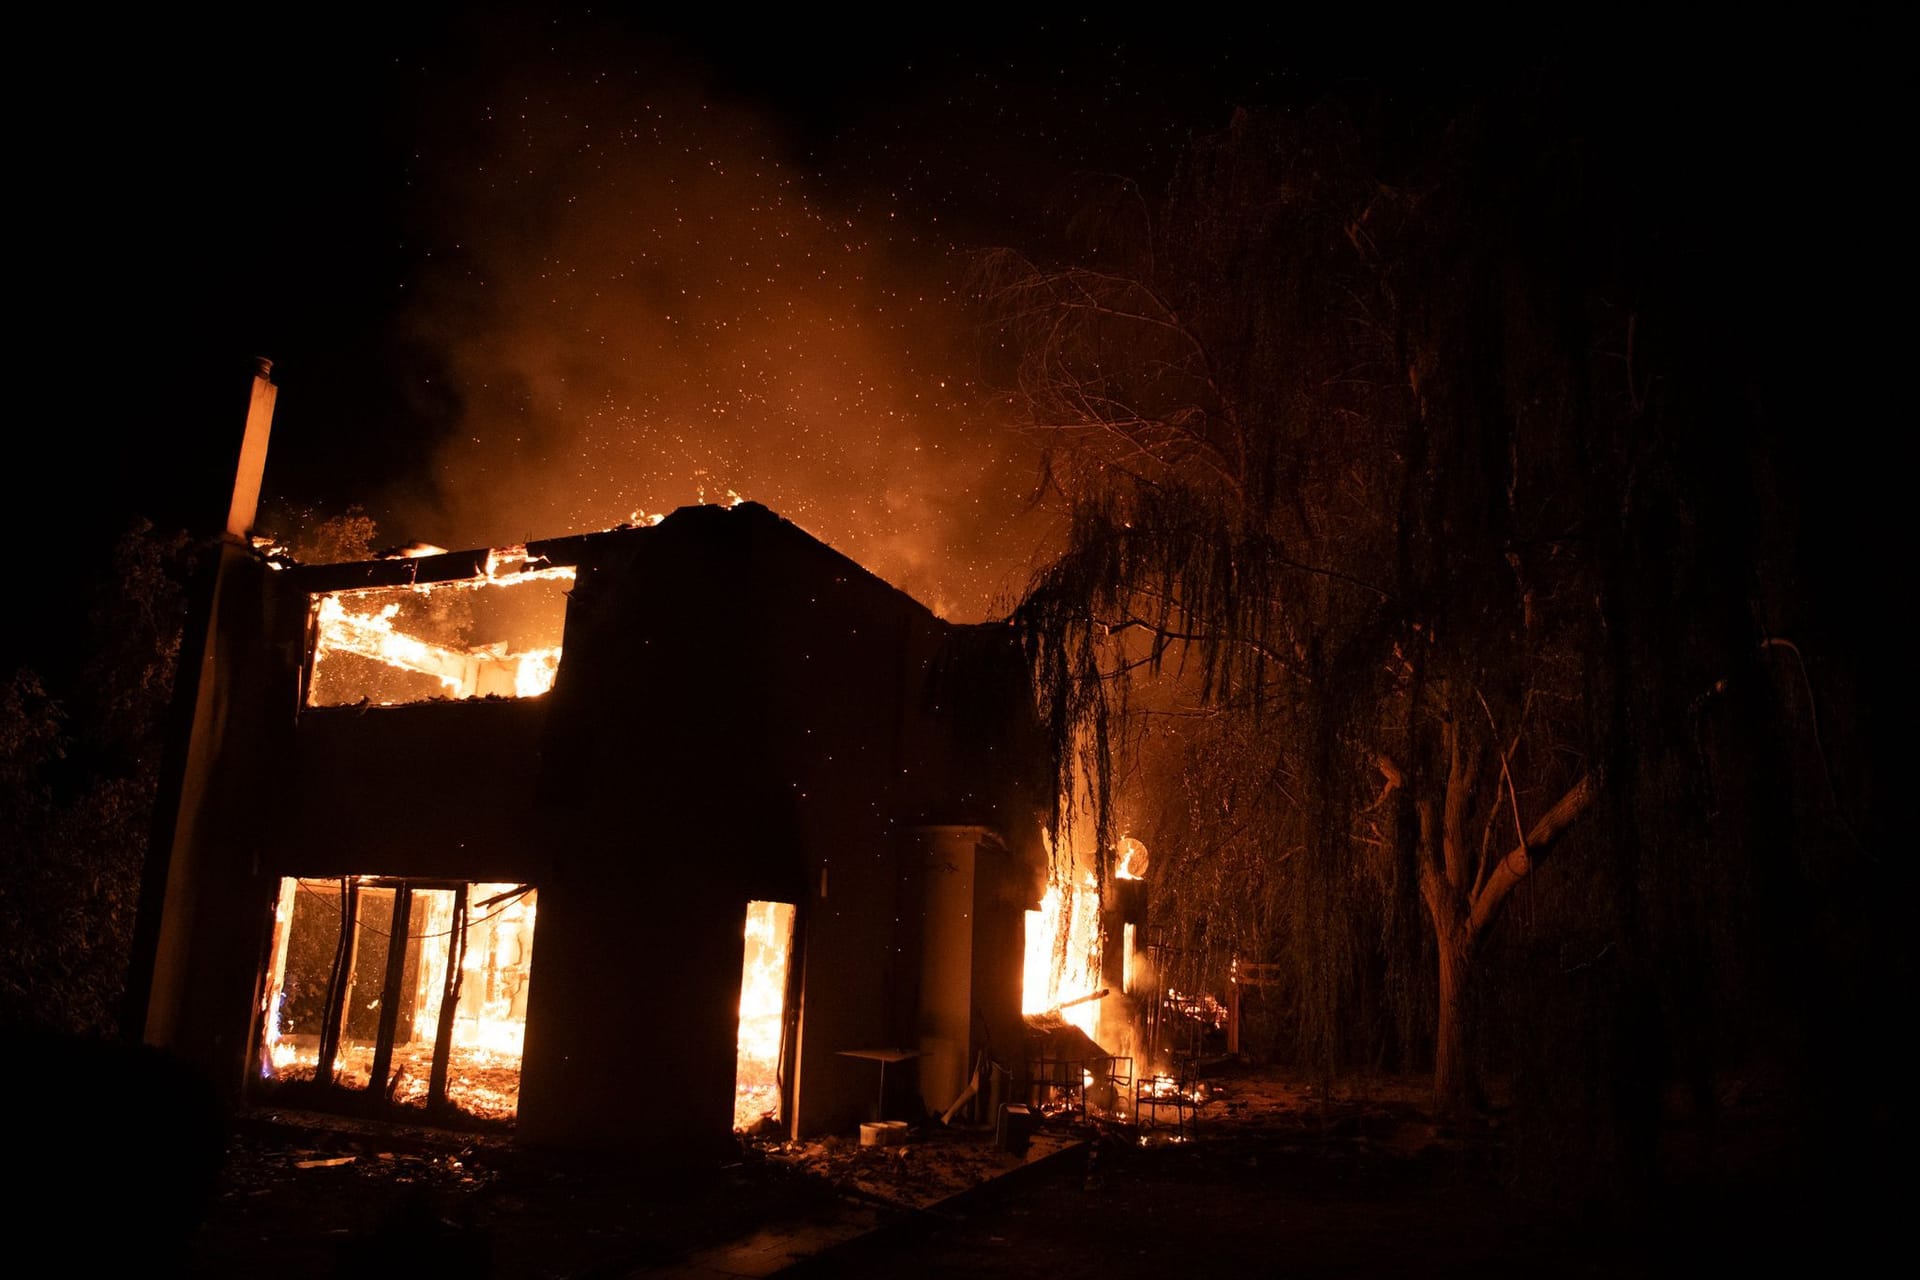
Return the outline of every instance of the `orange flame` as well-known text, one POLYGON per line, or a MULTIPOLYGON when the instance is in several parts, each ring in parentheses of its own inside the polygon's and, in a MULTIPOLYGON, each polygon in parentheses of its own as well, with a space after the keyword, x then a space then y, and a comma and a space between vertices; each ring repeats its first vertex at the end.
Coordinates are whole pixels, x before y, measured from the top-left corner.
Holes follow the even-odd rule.
MULTIPOLYGON (((538 891, 514 884, 471 884, 467 891, 476 908, 466 925, 457 1005, 451 1012, 451 1041, 447 1054, 447 1101, 472 1116, 508 1120, 516 1114, 538 891)), ((450 957, 461 941, 454 926, 454 889, 418 887, 413 890, 414 913, 384 926, 363 916, 353 948, 372 947, 350 982, 332 1074, 341 1088, 370 1090, 378 1036, 366 1015, 379 1004, 386 965, 376 949, 404 944, 413 958, 403 995, 411 998, 412 1018, 394 1027, 391 1077, 381 1085, 396 1104, 422 1106, 427 1101, 450 957), (375 985, 361 985, 363 971, 375 985)), ((282 880, 263 1004, 260 1074, 273 1081, 312 1080, 319 1066, 319 1033, 332 992, 328 974, 334 949, 328 932, 337 933, 339 880, 282 880)), ((393 901, 393 889, 378 886, 379 877, 356 876, 363 905, 393 901)))
POLYGON ((751 1130, 764 1119, 779 1120, 781 1112, 780 1066, 784 1032, 786 990, 795 906, 783 903, 754 901, 747 905, 737 1041, 735 1130, 751 1130))
MULTIPOLYGON (((532 697, 549 691, 555 682, 561 655, 559 644, 535 644, 517 649, 511 639, 472 644, 461 635, 461 626, 430 600, 459 599, 462 593, 513 588, 535 583, 571 583, 576 576, 573 567, 540 565, 521 547, 490 550, 482 576, 436 583, 335 592, 316 597, 314 609, 316 636, 309 704, 327 705, 364 700, 386 705, 420 698, 420 688, 437 689, 437 696, 456 699, 492 696, 532 697), (399 688, 355 678, 350 665, 335 661, 344 654, 363 659, 404 678, 399 688), (426 677, 434 684, 405 683, 404 677, 426 677)), ((564 604, 549 613, 537 635, 557 641, 564 614, 564 604)))
POLYGON ((1060 1016, 1092 1037, 1100 1015, 1099 1001, 1069 1004, 1098 990, 1100 970, 1100 897, 1097 885, 1089 875, 1080 887, 1059 880, 1049 886, 1038 911, 1027 911, 1022 1012, 1031 1015, 1059 1010, 1060 1016))

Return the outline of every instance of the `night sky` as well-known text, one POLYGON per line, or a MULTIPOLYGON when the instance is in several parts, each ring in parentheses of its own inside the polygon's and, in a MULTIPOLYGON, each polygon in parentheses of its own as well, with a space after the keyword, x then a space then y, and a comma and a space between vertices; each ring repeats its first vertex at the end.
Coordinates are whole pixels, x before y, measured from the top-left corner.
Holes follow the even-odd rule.
MULTIPOLYGON (((835 32, 809 20, 694 19, 670 29, 579 13, 536 17, 501 9, 482 16, 316 20, 267 12, 242 23, 158 19, 46 35, 51 84, 25 133, 30 232, 16 243, 36 289, 6 517, 16 546, 55 537, 74 557, 26 553, 28 587, 57 618, 77 615, 110 540, 134 515, 203 532, 219 526, 252 355, 273 357, 280 391, 261 525, 292 537, 301 521, 364 505, 393 543, 497 544, 594 528, 731 491, 766 502, 954 618, 1002 610, 1051 530, 1032 510, 1033 446, 998 425, 964 299, 970 254, 1001 243, 1047 258, 1091 187, 1123 179, 1153 192, 1193 134, 1223 127, 1235 105, 1303 105, 1334 89, 1445 104, 1516 74, 1590 85, 1594 120, 1647 151, 1648 199, 1671 219, 1675 263, 1748 324, 1724 340, 1736 366, 1807 373, 1792 394, 1812 396, 1820 368, 1856 364, 1872 339, 1848 331, 1864 280, 1829 263, 1860 196, 1882 91, 1863 75, 1834 97, 1845 68, 1828 60, 1781 75, 1782 39, 1695 37, 1623 54, 1587 33, 1542 39, 1518 58, 1503 47, 1269 25, 1181 32, 1077 18, 1007 30, 835 32)), ((59 670, 70 641, 60 628, 9 636, 5 660, 59 670)), ((1852 464, 1818 448, 1801 478, 1822 503, 1846 488, 1852 464)), ((1781 414, 1808 406, 1773 389, 1781 414)))

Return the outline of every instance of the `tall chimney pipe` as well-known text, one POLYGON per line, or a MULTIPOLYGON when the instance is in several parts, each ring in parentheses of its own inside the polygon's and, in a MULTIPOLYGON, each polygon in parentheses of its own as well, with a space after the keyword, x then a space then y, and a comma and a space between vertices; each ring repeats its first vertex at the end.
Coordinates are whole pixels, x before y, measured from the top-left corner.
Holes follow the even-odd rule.
POLYGON ((272 361, 266 358, 255 358, 250 403, 237 466, 226 530, 229 537, 242 541, 247 539, 255 523, 277 391, 271 379, 272 361))

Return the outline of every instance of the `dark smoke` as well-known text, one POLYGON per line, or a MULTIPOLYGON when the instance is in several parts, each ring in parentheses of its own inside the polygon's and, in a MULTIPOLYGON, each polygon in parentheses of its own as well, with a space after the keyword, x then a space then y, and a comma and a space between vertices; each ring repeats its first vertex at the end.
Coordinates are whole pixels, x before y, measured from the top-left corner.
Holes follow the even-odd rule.
POLYGON ((843 209, 811 182, 774 126, 629 48, 588 56, 524 50, 468 71, 472 93, 435 94, 420 120, 408 198, 421 267, 408 282, 401 334, 450 385, 418 391, 453 408, 424 484, 385 500, 385 533, 459 548, 595 529, 731 494, 764 503, 947 616, 970 620, 993 612, 1023 580, 1045 522, 1026 512, 1036 470, 1030 445, 1001 426, 968 374, 978 358, 957 285, 962 259, 871 200, 843 209))

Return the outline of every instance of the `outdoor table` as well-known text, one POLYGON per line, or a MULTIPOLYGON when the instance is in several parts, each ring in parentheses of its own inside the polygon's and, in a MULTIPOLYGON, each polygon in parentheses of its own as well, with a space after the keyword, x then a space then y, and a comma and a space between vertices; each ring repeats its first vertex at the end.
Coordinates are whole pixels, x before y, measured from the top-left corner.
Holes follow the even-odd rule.
POLYGON ((920 1056, 920 1050, 905 1050, 897 1048, 864 1048, 838 1051, 838 1055, 875 1061, 879 1063, 880 1080, 874 1120, 884 1120, 885 1082, 886 1069, 888 1065, 920 1056))

